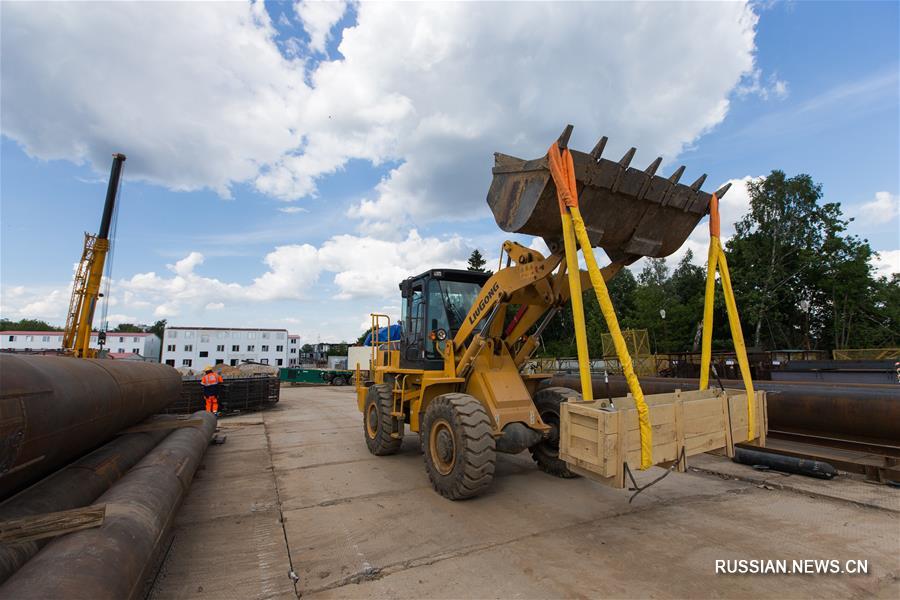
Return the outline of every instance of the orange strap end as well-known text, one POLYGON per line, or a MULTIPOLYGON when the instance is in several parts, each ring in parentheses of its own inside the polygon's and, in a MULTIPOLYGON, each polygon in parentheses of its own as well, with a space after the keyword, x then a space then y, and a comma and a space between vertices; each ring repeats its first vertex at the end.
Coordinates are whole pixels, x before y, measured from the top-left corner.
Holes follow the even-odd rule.
POLYGON ((720 237, 720 225, 719 202, 717 195, 713 192, 710 202, 709 209, 710 215, 709 228, 711 237, 720 237))
POLYGON ((574 173, 574 164, 568 149, 561 150, 555 141, 550 147, 547 152, 549 167, 557 190, 557 195, 561 212, 565 213, 568 207, 578 207, 577 190, 574 173))

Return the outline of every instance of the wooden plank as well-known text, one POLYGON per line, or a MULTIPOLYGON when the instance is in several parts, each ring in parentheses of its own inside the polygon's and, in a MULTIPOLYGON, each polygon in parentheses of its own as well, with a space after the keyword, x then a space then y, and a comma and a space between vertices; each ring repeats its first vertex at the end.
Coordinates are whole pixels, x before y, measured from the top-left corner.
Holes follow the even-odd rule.
POLYGON ((560 405, 560 446, 559 451, 561 458, 564 454, 568 454, 569 442, 569 429, 571 418, 571 414, 569 411, 569 402, 565 402, 560 405))
POLYGON ((106 504, 90 506, 68 510, 29 516, 0 522, 0 543, 7 544, 18 544, 41 539, 53 537, 102 525, 105 517, 106 504))
POLYGON ((569 436, 583 439, 588 441, 597 442, 599 441, 601 434, 596 425, 592 428, 573 422, 569 423, 568 434, 569 436))
POLYGON ((681 452, 684 446, 684 442, 685 438, 684 433, 684 404, 680 390, 676 390, 674 402, 675 424, 675 432, 676 452, 677 470, 680 472, 686 472, 686 466, 685 461, 679 461, 681 452))
POLYGON ((167 419, 163 420, 158 420, 139 424, 120 431, 118 435, 134 433, 191 427, 200 427, 203 423, 203 419, 167 419))
POLYGON ((731 406, 731 396, 724 394, 721 396, 722 406, 722 415, 724 419, 725 427, 725 447, 726 455, 730 458, 734 458, 734 433, 731 406))
POLYGON ((616 411, 616 426, 619 433, 616 438, 616 448, 615 455, 616 459, 615 466, 615 487, 621 488, 625 488, 624 479, 625 441, 626 435, 624 435, 625 429, 623 411, 616 411))

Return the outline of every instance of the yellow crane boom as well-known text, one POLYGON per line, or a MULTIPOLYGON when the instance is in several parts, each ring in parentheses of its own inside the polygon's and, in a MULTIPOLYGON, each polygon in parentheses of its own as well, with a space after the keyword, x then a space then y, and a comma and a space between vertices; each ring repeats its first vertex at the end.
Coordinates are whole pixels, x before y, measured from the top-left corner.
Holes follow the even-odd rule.
POLYGON ((124 154, 113 154, 113 160, 100 228, 96 235, 85 233, 85 238, 82 256, 75 273, 73 288, 63 338, 63 348, 65 353, 80 358, 95 358, 98 350, 90 348, 93 317, 97 302, 100 296, 100 287, 107 255, 110 246, 109 235, 122 168, 126 158, 124 154))

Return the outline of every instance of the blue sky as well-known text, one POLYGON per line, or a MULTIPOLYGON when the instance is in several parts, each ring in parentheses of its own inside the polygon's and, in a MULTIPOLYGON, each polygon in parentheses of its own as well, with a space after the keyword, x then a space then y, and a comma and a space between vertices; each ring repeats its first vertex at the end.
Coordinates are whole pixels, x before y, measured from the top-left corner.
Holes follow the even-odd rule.
MULTIPOLYGON (((484 203, 494 150, 532 158, 540 154, 567 121, 576 125, 572 146, 588 150, 603 133, 610 136, 608 155, 638 146, 637 165, 663 155, 665 173, 686 164, 685 180, 709 173, 707 188, 783 169, 789 174, 808 173, 823 186, 826 201, 841 201, 857 232, 881 252, 880 272, 900 271, 900 79, 898 2, 797 2, 760 5, 673 3, 403 5, 399 7, 334 3, 109 5, 101 16, 93 5, 5 6, 2 27, 2 140, 0 148, 0 313, 7 318, 34 317, 61 324, 84 231, 97 231, 112 151, 128 154, 119 215, 109 320, 198 325, 285 327, 311 341, 355 338, 371 310, 396 312, 399 279, 427 267, 459 265, 475 246, 492 259, 503 239, 484 203)), ((734 221, 745 207, 746 195, 739 184, 723 201, 724 217, 734 221)), ((702 250, 707 239, 701 225, 685 246, 702 250)))

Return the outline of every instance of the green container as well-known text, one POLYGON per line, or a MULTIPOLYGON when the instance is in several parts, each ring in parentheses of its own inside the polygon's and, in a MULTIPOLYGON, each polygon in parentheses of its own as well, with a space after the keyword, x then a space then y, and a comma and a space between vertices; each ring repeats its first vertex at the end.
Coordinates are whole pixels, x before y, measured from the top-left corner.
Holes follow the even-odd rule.
POLYGON ((326 384, 326 381, 322 378, 323 371, 319 369, 308 369, 287 367, 279 369, 279 378, 281 382, 296 383, 319 384, 326 384))

